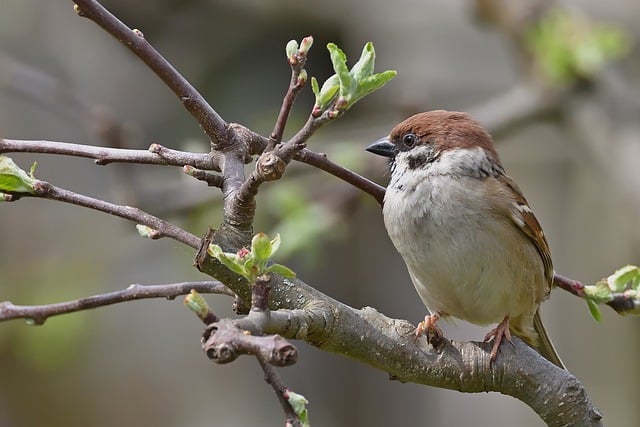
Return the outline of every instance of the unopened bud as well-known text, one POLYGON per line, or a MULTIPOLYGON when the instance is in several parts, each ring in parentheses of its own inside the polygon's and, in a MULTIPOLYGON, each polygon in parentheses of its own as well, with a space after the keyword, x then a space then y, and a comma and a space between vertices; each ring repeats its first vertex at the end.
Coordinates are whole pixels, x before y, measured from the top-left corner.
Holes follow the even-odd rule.
POLYGON ((313 42, 313 38, 311 35, 302 39, 299 49, 299 53, 302 54, 306 55, 311 47, 312 47, 313 42))

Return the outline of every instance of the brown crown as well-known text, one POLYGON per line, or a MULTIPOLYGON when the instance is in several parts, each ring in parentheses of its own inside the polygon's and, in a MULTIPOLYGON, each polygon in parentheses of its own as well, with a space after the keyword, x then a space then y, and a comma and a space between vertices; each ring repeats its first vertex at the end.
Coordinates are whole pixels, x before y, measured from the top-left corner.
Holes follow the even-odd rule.
POLYGON ((434 110, 413 115, 394 127, 390 135, 390 140, 395 143, 400 142, 403 136, 408 133, 412 133, 420 138, 419 144, 425 144, 430 143, 435 145, 438 151, 443 151, 452 148, 470 148, 478 146, 482 147, 498 159, 491 137, 484 129, 481 124, 464 112, 456 112, 441 110, 434 110))

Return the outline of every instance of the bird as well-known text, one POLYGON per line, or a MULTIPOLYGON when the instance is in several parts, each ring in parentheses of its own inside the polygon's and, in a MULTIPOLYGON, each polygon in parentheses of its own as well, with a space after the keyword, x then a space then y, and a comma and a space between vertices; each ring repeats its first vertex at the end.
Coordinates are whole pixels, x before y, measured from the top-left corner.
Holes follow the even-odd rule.
POLYGON ((484 337, 484 341, 493 341, 490 356, 490 364, 494 363, 503 340, 511 341, 512 334, 520 338, 552 363, 564 369, 564 365, 546 332, 540 317, 540 304, 549 298, 554 275, 550 250, 543 230, 519 187, 505 172, 491 137, 480 123, 464 112, 436 110, 415 114, 395 126, 388 135, 369 145, 365 150, 390 159, 390 177, 383 201, 383 219, 390 239, 403 259, 417 293, 430 313, 416 327, 416 336, 428 331, 427 337, 443 336, 437 323, 440 318, 456 318, 482 326, 498 324, 484 337))

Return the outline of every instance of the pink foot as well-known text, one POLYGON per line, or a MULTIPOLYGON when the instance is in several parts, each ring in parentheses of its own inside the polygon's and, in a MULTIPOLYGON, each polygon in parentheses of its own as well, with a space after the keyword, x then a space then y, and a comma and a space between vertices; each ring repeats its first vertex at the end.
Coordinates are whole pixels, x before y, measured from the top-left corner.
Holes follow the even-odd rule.
POLYGON ((493 344, 492 349, 490 355, 490 359, 491 363, 495 362, 495 361, 499 347, 504 337, 509 342, 511 342, 511 335, 509 327, 509 315, 506 315, 501 323, 500 323, 484 337, 484 341, 487 342, 493 339, 493 344))
POLYGON ((424 320, 419 323, 414 332, 415 337, 416 339, 422 335, 426 332, 427 342, 429 343, 433 343, 444 338, 442 330, 437 326, 437 321, 441 318, 440 314, 437 313, 432 315, 426 315, 424 320))

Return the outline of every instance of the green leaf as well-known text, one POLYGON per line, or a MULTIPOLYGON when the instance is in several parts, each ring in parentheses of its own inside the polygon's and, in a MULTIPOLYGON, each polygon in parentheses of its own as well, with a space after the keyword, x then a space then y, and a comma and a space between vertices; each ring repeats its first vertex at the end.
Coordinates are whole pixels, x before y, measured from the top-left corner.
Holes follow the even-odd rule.
POLYGON ((356 63, 351 70, 351 74, 357 82, 369 76, 373 73, 374 69, 375 57, 375 52, 374 47, 372 42, 367 42, 364 47, 362 51, 360 59, 356 63))
POLYGON ((589 285, 585 286, 583 290, 585 294, 586 299, 590 299, 599 304, 608 302, 612 300, 613 296, 612 291, 607 284, 606 280, 602 280, 593 285, 589 285))
POLYGON ((37 181, 14 163, 12 159, 6 156, 0 155, 0 192, 31 193, 35 193, 34 186, 37 181))
POLYGON ((628 265, 619 269, 607 278, 607 282, 609 287, 612 291, 617 293, 622 292, 627 289, 627 285, 631 284, 631 289, 637 289, 640 278, 640 269, 636 266, 628 265))
POLYGON ((335 97, 340 88, 340 83, 338 75, 334 74, 325 81, 320 90, 319 94, 316 98, 316 104, 321 108, 323 108, 329 104, 331 100, 335 97))
POLYGON ((591 315, 595 321, 600 322, 601 322, 601 314, 598 306, 593 300, 587 299, 586 301, 591 315))
POLYGON ((271 242, 267 235, 263 233, 258 233, 252 238, 251 247, 251 253, 255 260, 258 265, 264 265, 268 261, 272 254, 272 247, 271 242))
POLYGON ((280 264, 273 264, 269 266, 268 266, 265 271, 267 273, 275 273, 287 278, 292 278, 296 277, 296 274, 292 270, 285 266, 280 264))
POLYGON ((281 242, 280 234, 276 234, 276 235, 270 242, 272 247, 271 250, 271 257, 276 254, 280 246, 281 242))
POLYGON ((300 420, 304 427, 308 427, 310 426, 307 406, 309 402, 303 395, 287 390, 286 395, 287 400, 300 420))
POLYGON ((312 91, 314 94, 317 100, 320 94, 320 91, 318 82, 316 78, 315 77, 311 77, 311 83, 312 91))
POLYGON ((34 174, 37 167, 37 161, 34 161, 30 168, 29 175, 30 177, 35 179, 35 178, 34 174))
POLYGON ((397 75, 397 71, 393 70, 388 70, 384 72, 371 75, 358 82, 358 89, 356 94, 353 98, 351 102, 350 106, 354 104, 365 96, 379 89, 392 79, 397 75))
POLYGON ((355 81, 349 72, 347 65, 347 59, 346 55, 338 46, 333 43, 328 43, 327 47, 330 53, 330 57, 335 71, 338 77, 340 84, 340 95, 347 97, 349 93, 351 93, 355 85, 355 81))
POLYGON ((217 259, 227 268, 235 273, 240 275, 244 277, 248 280, 251 280, 251 274, 244 267, 244 260, 240 257, 235 254, 223 252, 219 246, 214 244, 210 244, 207 251, 209 255, 217 259))

